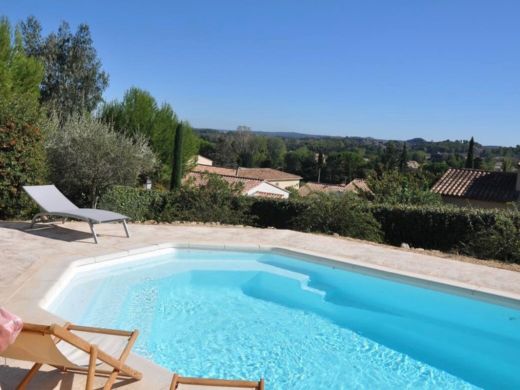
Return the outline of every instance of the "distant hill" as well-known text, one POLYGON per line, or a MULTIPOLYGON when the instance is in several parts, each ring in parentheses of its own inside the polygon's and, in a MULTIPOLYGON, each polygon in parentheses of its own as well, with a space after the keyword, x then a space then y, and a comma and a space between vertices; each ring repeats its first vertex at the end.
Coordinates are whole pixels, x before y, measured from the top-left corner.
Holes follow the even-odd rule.
MULTIPOLYGON (((414 138, 407 140, 397 140, 379 139, 371 137, 349 136, 337 136, 310 134, 296 132, 278 131, 265 131, 251 130, 253 134, 269 137, 278 137, 290 140, 315 140, 326 139, 331 140, 336 139, 347 140, 353 144, 361 146, 383 146, 389 142, 406 142, 411 149, 416 150, 427 150, 431 152, 435 149, 440 149, 434 151, 447 152, 459 152, 466 151, 467 145, 467 140, 453 140, 429 141, 422 138, 414 138)), ((198 128, 193 129, 202 136, 214 134, 234 132, 236 130, 226 129, 198 128)), ((487 150, 491 150, 501 148, 500 146, 482 145, 477 142, 474 144, 478 149, 487 150)))
MULTIPOLYGON (((276 132, 260 131, 252 130, 252 133, 259 135, 270 137, 278 137, 290 139, 309 139, 332 138, 340 138, 340 137, 321 135, 316 135, 294 132, 276 132)), ((217 133, 223 133, 232 132, 236 130, 221 129, 199 128, 193 129, 200 134, 217 133)))

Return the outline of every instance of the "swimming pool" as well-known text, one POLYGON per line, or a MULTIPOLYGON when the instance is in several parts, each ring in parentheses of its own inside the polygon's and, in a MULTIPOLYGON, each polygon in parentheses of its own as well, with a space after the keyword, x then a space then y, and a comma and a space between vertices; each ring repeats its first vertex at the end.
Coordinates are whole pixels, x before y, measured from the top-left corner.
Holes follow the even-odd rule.
POLYGON ((520 361, 520 310, 513 305, 500 305, 460 295, 427 288, 371 273, 361 273, 314 262, 276 251, 234 251, 170 248, 151 254, 75 267, 65 275, 60 285, 47 299, 44 306, 50 311, 72 322, 88 325, 129 329, 138 328, 141 332, 133 351, 181 375, 249 379, 265 378, 267 389, 288 389, 417 388, 467 389, 474 388, 520 388, 518 365, 520 361))

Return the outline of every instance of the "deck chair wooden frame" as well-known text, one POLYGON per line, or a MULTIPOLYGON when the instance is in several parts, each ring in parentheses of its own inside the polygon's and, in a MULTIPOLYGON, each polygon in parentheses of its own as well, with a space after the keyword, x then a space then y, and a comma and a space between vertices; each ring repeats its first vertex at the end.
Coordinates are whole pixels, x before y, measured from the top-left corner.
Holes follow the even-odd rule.
POLYGON ((117 378, 140 380, 143 374, 126 365, 125 362, 138 336, 138 330, 127 331, 80 326, 69 324, 62 326, 55 324, 49 326, 36 324, 25 323, 21 332, 16 341, 5 351, 0 355, 9 358, 36 362, 19 384, 17 389, 25 389, 28 384, 44 363, 64 371, 83 373, 87 375, 86 390, 93 390, 95 376, 108 377, 103 389, 109 390, 117 378), (115 357, 103 350, 101 346, 90 343, 71 331, 91 333, 113 336, 122 336, 128 339, 119 357, 115 357), (87 367, 78 365, 66 358, 60 351, 57 343, 65 342, 89 355, 89 362, 87 367), (113 369, 98 369, 96 366, 99 360, 113 369), (24 348, 16 343, 23 343, 19 339, 23 340, 25 335, 25 342, 30 341, 30 348, 24 348), (41 353, 44 349, 46 353, 41 353))
POLYGON ((170 390, 176 390, 180 384, 193 385, 199 385, 211 387, 220 387, 242 388, 246 388, 258 390, 264 390, 264 380, 256 381, 234 380, 204 378, 184 377, 174 374, 170 388, 170 390))

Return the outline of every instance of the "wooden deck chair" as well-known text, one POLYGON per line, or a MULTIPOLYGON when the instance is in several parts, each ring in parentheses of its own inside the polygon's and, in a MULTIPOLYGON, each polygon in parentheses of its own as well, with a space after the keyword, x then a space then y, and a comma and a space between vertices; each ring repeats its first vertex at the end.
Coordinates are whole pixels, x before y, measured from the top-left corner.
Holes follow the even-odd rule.
POLYGON ((142 379, 142 374, 124 364, 138 335, 137 329, 133 332, 80 326, 69 324, 62 326, 54 324, 49 326, 25 323, 22 330, 14 343, 7 348, 0 356, 19 360, 36 362, 19 384, 17 389, 24 389, 44 363, 64 371, 87 373, 86 390, 93 389, 95 376, 106 376, 107 380, 104 386, 106 390, 111 389, 114 382, 117 378, 131 378, 138 380, 142 379), (96 366, 104 363, 108 369, 100 369, 96 366))
POLYGON ((177 374, 174 374, 170 388, 170 390, 199 390, 208 387, 218 387, 224 389, 236 389, 259 390, 264 390, 264 380, 256 381, 234 380, 215 379, 205 378, 182 377, 177 374))

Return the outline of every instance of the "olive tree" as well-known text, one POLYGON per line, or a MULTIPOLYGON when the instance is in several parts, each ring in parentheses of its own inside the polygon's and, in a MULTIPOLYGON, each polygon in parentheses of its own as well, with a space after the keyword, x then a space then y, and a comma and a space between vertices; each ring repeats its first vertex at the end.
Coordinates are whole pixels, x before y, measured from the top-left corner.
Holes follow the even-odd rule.
POLYGON ((157 161, 156 157, 148 145, 147 139, 141 134, 130 136, 114 131, 110 125, 88 115, 89 114, 71 116, 61 127, 57 119, 51 119, 47 126, 46 148, 51 178, 56 185, 69 196, 78 202, 85 204, 90 203, 94 208, 100 194, 112 185, 135 185, 140 174, 147 174, 154 170, 157 161))

